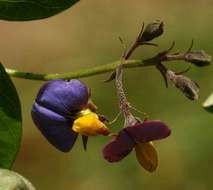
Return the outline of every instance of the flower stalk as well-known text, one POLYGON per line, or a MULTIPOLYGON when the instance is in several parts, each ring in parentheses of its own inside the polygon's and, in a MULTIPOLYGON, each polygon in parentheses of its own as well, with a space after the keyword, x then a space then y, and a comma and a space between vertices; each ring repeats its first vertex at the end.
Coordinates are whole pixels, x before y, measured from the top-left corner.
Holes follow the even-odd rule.
MULTIPOLYGON (((65 79, 84 78, 94 76, 106 73, 108 73, 115 70, 120 64, 120 60, 118 60, 110 63, 98 66, 93 67, 88 69, 82 69, 78 71, 70 72, 59 74, 60 73, 46 74, 35 73, 29 72, 25 72, 13 69, 6 68, 6 72, 12 77, 26 79, 31 80, 46 81, 56 79, 65 79)), ((159 60, 163 62, 180 61, 185 61, 189 62, 190 61, 186 60, 186 55, 190 55, 189 54, 181 53, 178 53, 174 54, 167 54, 161 57, 158 53, 157 55, 152 57, 152 58, 142 60, 140 59, 136 59, 126 60, 123 64, 123 68, 126 69, 142 67, 155 66, 159 61, 159 60)), ((206 66, 210 64, 211 60, 211 56, 205 53, 205 54, 207 57, 204 64, 201 66, 206 66)), ((198 66, 198 63, 197 65, 194 66, 198 66)), ((196 51, 199 52, 201 51, 196 51)))
MULTIPOLYGON (((193 41, 187 52, 168 54, 174 48, 174 42, 168 50, 163 51, 152 57, 148 59, 143 60, 139 59, 133 60, 129 60, 130 57, 135 50, 142 45, 147 45, 156 46, 158 45, 154 43, 150 43, 151 40, 158 37, 163 34, 163 22, 157 20, 149 24, 144 28, 144 23, 137 37, 133 43, 130 47, 127 52, 124 53, 123 58, 126 61, 122 63, 122 68, 134 68, 139 67, 154 66, 160 62, 171 61, 182 61, 189 62, 195 65, 200 67, 209 65, 211 61, 211 56, 206 53, 206 52, 202 50, 192 51, 191 50, 193 46, 193 41)), ((115 70, 120 64, 120 60, 106 64, 87 69, 83 69, 78 71, 70 72, 59 74, 60 73, 49 74, 45 74, 28 72, 24 72, 13 69, 6 68, 6 72, 13 77, 25 79, 34 80, 46 81, 56 79, 66 79, 83 78, 102 74, 110 72, 115 70)), ((115 71, 114 74, 108 81, 114 80, 115 76, 115 71)))
MULTIPOLYGON (((125 120, 124 127, 130 126, 136 124, 137 122, 137 121, 130 111, 130 105, 127 99, 124 91, 123 86, 122 78, 123 70, 122 71, 123 64, 121 63, 116 69, 116 75, 115 84, 117 92, 117 93, 119 100, 119 105, 120 109, 124 116, 125 120)), ((124 58, 123 60, 122 58, 122 62, 125 62, 124 58)))

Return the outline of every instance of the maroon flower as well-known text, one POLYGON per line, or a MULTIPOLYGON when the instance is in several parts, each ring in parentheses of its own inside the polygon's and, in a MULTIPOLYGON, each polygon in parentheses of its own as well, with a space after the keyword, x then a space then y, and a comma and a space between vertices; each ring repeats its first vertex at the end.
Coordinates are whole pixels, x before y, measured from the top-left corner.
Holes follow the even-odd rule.
POLYGON ((155 170, 156 169, 158 164, 157 153, 154 147, 153 146, 151 141, 155 140, 159 140, 165 138, 169 136, 171 132, 169 128, 163 122, 155 120, 151 121, 144 121, 143 123, 139 123, 133 126, 130 126, 122 129, 117 136, 114 137, 111 141, 107 143, 103 149, 103 155, 106 160, 110 162, 116 162, 121 160, 131 152, 134 147, 135 149, 137 158, 140 164, 147 170, 151 172, 155 170))

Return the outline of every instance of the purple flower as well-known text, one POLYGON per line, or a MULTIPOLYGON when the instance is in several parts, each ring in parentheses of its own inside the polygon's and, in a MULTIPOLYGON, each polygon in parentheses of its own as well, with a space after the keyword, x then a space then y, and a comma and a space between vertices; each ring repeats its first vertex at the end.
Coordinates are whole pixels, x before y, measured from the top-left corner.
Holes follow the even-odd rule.
POLYGON ((130 126, 122 129, 117 136, 114 137, 111 141, 107 143, 103 149, 103 155, 106 160, 110 162, 116 162, 121 160, 131 152, 134 147, 136 151, 136 155, 139 162, 145 169, 149 171, 153 171, 156 169, 157 165, 157 154, 151 142, 151 141, 155 140, 159 140, 165 138, 169 136, 171 132, 170 129, 162 122, 157 120, 155 121, 144 121, 143 123, 139 123, 133 126, 130 126))
POLYGON ((74 79, 69 81, 61 79, 52 80, 44 84, 38 93, 37 97, 33 105, 31 114, 34 122, 37 127, 50 143, 58 149, 64 152, 68 152, 73 146, 76 140, 79 133, 84 136, 101 134, 105 135, 109 134, 109 130, 105 126, 99 119, 97 114, 93 112, 90 108, 88 101, 90 96, 89 90, 85 84, 78 80, 74 79))
POLYGON ((87 104, 89 97, 89 90, 87 86, 79 80, 75 79, 69 81, 61 79, 55 79, 57 80, 52 80, 43 85, 42 87, 39 91, 36 100, 37 103, 42 106, 59 113, 65 115, 70 115, 71 112, 80 110, 87 105, 87 104))

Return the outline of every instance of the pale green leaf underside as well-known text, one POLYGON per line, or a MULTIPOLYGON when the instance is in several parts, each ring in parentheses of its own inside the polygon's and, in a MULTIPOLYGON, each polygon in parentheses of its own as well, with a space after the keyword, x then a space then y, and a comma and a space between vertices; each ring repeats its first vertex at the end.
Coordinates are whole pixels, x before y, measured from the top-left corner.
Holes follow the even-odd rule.
POLYGON ((211 94, 210 95, 203 103, 204 104, 202 104, 205 109, 210 112, 213 113, 213 93, 211 94))

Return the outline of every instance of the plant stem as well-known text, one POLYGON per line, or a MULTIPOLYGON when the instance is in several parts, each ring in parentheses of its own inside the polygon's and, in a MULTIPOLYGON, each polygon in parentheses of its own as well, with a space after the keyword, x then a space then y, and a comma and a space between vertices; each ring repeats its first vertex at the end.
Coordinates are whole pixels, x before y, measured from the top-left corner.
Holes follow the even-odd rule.
MULTIPOLYGON (((116 62, 109 63, 104 65, 98 66, 92 68, 79 70, 80 71, 71 72, 60 74, 42 74, 27 72, 22 72, 17 70, 11 69, 6 69, 6 71, 9 75, 13 77, 26 79, 33 80, 47 81, 48 80, 57 79, 61 78, 64 79, 81 78, 88 77, 105 73, 110 72, 116 69, 116 68, 120 63, 120 61, 114 61, 116 62)), ((127 60, 123 66, 125 68, 129 68, 142 67, 154 65, 156 64, 155 60, 146 61, 140 60, 127 60)))
MULTIPOLYGON (((120 60, 119 60, 117 61, 102 65, 93 67, 88 69, 83 69, 78 71, 70 72, 59 74, 58 73, 52 74, 43 74, 19 71, 14 69, 10 69, 6 68, 6 72, 11 76, 13 77, 26 79, 33 80, 47 81, 49 80, 62 78, 60 79, 66 79, 81 78, 93 76, 114 71, 119 66, 120 62, 120 60)), ((190 62, 190 60, 186 59, 186 53, 166 54, 158 53, 158 54, 148 59, 142 60, 127 60, 127 59, 132 53, 135 49, 137 47, 133 44, 128 52, 124 55, 125 63, 123 63, 123 68, 133 68, 140 67, 153 66, 158 65, 159 61, 164 62, 177 61, 181 61, 179 60, 190 62)), ((197 60, 201 62, 205 62, 204 64, 200 66, 206 66, 210 64, 211 58, 210 56, 204 52, 202 52, 202 57, 204 53, 205 53, 204 61, 203 61, 203 57, 197 60)), ((201 51, 197 51, 198 53, 201 51)))
POLYGON ((123 66, 125 63, 127 61, 122 58, 121 63, 117 66, 116 71, 115 85, 116 87, 117 93, 119 100, 119 105, 120 109, 124 116, 125 120, 124 127, 130 126, 135 124, 137 121, 130 111, 130 105, 128 101, 125 93, 123 87, 123 66))

